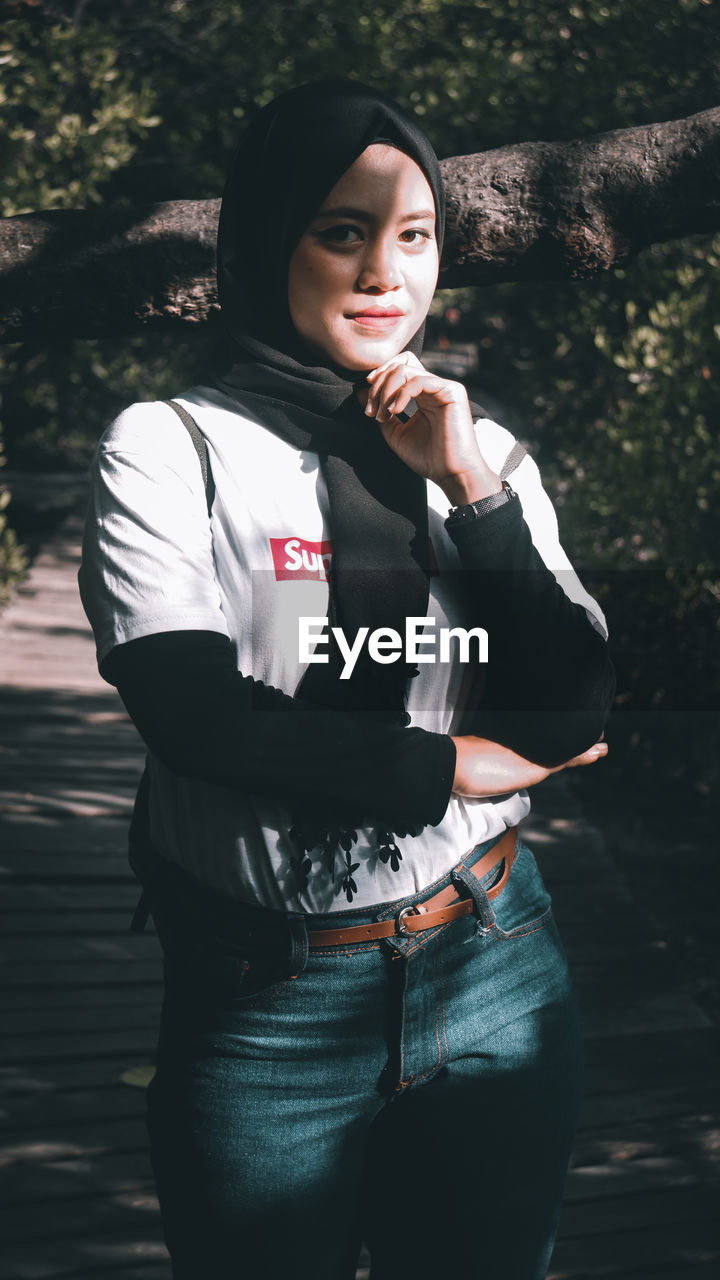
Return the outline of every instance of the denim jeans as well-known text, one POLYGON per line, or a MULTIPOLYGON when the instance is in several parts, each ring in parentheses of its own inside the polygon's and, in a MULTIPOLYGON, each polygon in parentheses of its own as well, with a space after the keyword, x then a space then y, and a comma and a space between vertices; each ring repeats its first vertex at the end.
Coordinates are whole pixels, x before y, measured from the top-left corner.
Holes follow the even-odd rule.
POLYGON ((174 1280, 352 1280, 362 1239, 372 1252, 372 1280, 439 1280, 543 1280, 549 1260, 579 1098, 581 1055, 575 1003, 548 896, 530 851, 521 844, 505 888, 491 903, 485 895, 498 870, 477 881, 471 867, 495 842, 488 841, 458 869, 420 894, 375 908, 324 916, 288 915, 227 903, 218 917, 200 893, 163 898, 155 913, 165 950, 166 984, 156 1075, 148 1093, 151 1148, 174 1280), (475 913, 427 931, 341 947, 307 948, 306 929, 370 922, 428 897, 453 880, 460 896, 472 895, 475 913), (233 921, 284 921, 283 942, 271 946, 233 939, 233 921))

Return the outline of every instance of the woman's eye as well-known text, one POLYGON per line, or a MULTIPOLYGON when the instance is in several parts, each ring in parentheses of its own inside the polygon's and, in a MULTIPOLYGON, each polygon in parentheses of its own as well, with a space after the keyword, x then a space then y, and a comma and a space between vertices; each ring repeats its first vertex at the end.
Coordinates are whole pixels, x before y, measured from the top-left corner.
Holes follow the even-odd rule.
POLYGON ((362 238, 362 233, 359 228, 348 224, 339 224, 325 228, 320 232, 321 238, 337 244, 347 245, 355 243, 362 238))
POLYGON ((425 229, 415 228, 410 228, 401 233, 401 239, 404 243, 416 246, 431 239, 431 233, 425 229))

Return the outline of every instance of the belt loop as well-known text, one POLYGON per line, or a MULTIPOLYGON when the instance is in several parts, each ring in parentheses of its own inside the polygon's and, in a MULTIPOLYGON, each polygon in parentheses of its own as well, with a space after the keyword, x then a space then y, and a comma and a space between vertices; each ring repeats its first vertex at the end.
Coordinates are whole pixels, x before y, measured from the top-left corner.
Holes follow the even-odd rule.
POLYGON ((452 873, 452 878, 455 883, 461 883, 469 892, 474 902, 476 914, 476 933, 485 934, 491 929, 494 922, 494 917, 487 897, 479 882, 470 869, 460 864, 452 873))
POLYGON ((309 951, 306 922, 303 915, 291 913, 288 920, 290 933, 290 972, 289 977, 294 980, 302 970, 306 967, 309 951))
MULTIPOLYGON (((493 927, 495 919, 489 897, 483 888, 478 878, 474 873, 472 866, 467 866, 468 859, 466 858, 452 871, 452 878, 455 883, 462 883, 472 896, 476 908, 478 919, 477 932, 486 933, 493 927)), ((517 829, 512 828, 499 838, 491 843, 490 850, 504 839, 514 840, 512 848, 505 856, 511 863, 517 838, 517 829)), ((484 854, 477 859, 473 865, 478 865, 482 860, 484 854)))

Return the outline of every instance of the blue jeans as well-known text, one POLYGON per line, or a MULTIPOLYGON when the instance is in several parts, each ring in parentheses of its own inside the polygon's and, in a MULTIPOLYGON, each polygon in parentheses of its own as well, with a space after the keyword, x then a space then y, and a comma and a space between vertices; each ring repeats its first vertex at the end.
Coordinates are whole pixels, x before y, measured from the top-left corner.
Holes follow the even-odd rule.
POLYGON ((477 881, 471 867, 494 844, 490 840, 455 871, 420 894, 371 910, 349 910, 333 916, 292 916, 224 902, 220 917, 201 893, 165 896, 155 913, 166 956, 166 990, 155 1079, 149 1089, 151 1151, 175 1280, 352 1280, 362 1238, 372 1252, 372 1280, 439 1280, 542 1280, 548 1266, 579 1097, 581 1053, 574 997, 546 891, 529 850, 521 843, 508 882, 491 904, 485 892, 499 872, 477 881), (424 932, 343 947, 307 949, 306 929, 384 919, 452 882, 461 896, 472 895, 476 913, 424 932), (283 940, 275 946, 233 941, 233 920, 284 921, 283 940))

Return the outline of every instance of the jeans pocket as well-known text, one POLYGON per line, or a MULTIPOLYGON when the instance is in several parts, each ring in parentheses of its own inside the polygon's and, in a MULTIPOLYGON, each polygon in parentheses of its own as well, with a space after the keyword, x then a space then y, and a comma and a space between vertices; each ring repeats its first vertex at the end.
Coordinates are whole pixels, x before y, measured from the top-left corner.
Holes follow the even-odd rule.
POLYGON ((166 981, 170 984, 173 976, 182 983, 187 997, 201 1008, 248 1009, 268 1003, 275 999, 290 981, 290 959, 275 950, 252 951, 211 935, 193 941, 180 956, 177 952, 172 958, 167 955, 166 981))
MULTIPOLYGON (((515 858, 507 881, 498 895, 488 903, 492 930, 504 938, 520 937, 544 927, 552 919, 551 900, 531 851, 522 841, 518 841, 515 858)), ((482 881, 482 887, 487 891, 493 884, 482 881)))

